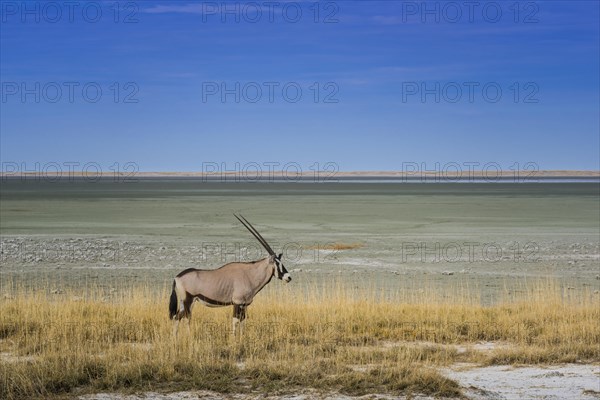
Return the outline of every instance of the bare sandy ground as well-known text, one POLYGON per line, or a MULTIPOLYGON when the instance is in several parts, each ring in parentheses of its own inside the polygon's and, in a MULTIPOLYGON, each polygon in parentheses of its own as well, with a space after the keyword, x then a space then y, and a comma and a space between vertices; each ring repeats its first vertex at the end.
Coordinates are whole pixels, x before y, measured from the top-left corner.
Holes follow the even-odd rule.
MULTIPOLYGON (((578 399, 585 400, 600 399, 600 365, 586 365, 572 364, 549 366, 521 367, 501 366, 479 367, 469 364, 458 364, 443 370, 444 374, 460 383, 467 398, 473 400, 555 400, 578 399)), ((325 399, 361 400, 372 399, 403 399, 407 398, 381 394, 373 394, 355 397, 332 393, 322 393, 308 390, 303 392, 288 395, 270 396, 259 394, 222 394, 206 391, 192 391, 164 394, 149 392, 133 395, 124 395, 116 393, 102 393, 78 397, 83 400, 170 400, 179 399, 230 400, 275 399, 302 400, 325 399)), ((429 400, 434 398, 421 396, 412 396, 413 400, 429 400)))
POLYGON ((482 368, 465 365, 458 365, 445 371, 446 376, 459 382, 468 398, 475 400, 502 399, 537 399, 551 400, 576 399, 600 399, 600 365, 588 365, 568 364, 559 366, 527 367, 491 366, 482 368))

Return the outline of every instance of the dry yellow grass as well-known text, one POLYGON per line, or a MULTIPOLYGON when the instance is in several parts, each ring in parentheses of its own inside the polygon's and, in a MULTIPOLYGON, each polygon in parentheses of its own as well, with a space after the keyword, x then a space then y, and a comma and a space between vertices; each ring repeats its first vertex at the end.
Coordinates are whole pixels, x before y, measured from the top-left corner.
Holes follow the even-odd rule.
POLYGON ((299 290, 291 285, 271 285, 260 294, 250 309, 243 340, 237 341, 230 337, 231 308, 209 309, 196 305, 190 334, 181 326, 178 342, 174 342, 167 314, 168 287, 159 292, 149 287, 118 290, 112 293, 97 289, 51 294, 44 290, 15 290, 0 300, 0 398, 24 398, 112 390, 117 391, 207 389, 223 392, 291 392, 303 388, 358 394, 386 392, 396 394, 422 393, 443 396, 461 396, 458 385, 440 374, 435 368, 459 361, 471 361, 483 364, 554 363, 563 362, 600 362, 600 308, 597 294, 583 291, 576 295, 551 281, 526 284, 518 297, 508 295, 495 306, 480 306, 476 296, 465 289, 442 295, 426 289, 419 296, 383 293, 374 288, 367 294, 355 292, 345 285, 335 283, 299 290), (480 352, 468 348, 479 341, 501 342, 506 345, 489 352, 480 352), (456 344, 467 345, 467 352, 457 352, 456 344))

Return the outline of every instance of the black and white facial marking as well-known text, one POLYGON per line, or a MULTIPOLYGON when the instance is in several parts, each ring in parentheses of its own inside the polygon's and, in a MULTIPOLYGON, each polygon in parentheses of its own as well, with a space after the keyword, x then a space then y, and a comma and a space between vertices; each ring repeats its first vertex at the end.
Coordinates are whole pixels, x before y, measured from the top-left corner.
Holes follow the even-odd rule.
POLYGON ((277 257, 277 255, 273 257, 274 262, 275 266, 275 270, 277 275, 277 278, 286 282, 287 283, 289 283, 292 279, 286 268, 284 266, 281 260, 281 258, 283 254, 281 252, 277 257))

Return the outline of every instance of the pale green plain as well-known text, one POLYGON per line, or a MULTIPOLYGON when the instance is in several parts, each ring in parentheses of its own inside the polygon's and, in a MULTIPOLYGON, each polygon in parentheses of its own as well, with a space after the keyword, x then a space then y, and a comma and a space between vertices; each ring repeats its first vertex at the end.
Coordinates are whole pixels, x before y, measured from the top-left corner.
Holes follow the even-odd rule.
POLYGON ((29 281, 41 271, 47 282, 58 276, 56 285, 79 285, 83 280, 109 286, 122 279, 148 281, 164 287, 177 271, 188 267, 215 268, 228 261, 264 256, 252 238, 232 215, 235 211, 247 217, 276 249, 283 249, 289 269, 294 271, 295 284, 306 288, 318 281, 342 279, 360 287, 417 290, 425 278, 428 284, 478 287, 486 300, 522 284, 523 279, 557 279, 573 290, 597 290, 600 282, 600 200, 598 183, 347 183, 220 183, 189 179, 141 179, 136 182, 116 182, 108 179, 97 182, 4 179, 0 191, 0 233, 2 241, 2 266, 0 276, 4 282, 29 281), (322 250, 330 243, 363 245, 349 250, 322 250), (97 248, 118 249, 118 257, 98 256, 97 248), (50 251, 78 248, 77 256, 58 256, 50 251))

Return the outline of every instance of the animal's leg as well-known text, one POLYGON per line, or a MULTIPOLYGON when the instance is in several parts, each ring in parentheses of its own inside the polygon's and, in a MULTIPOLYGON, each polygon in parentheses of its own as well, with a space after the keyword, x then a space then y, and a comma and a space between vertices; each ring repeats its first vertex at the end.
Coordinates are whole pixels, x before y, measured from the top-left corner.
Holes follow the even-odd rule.
POLYGON ((237 328, 239 327, 239 332, 240 336, 242 335, 243 331, 243 321, 245 320, 246 314, 246 306, 244 305, 234 305, 233 314, 233 336, 236 336, 236 334, 238 330, 237 328))
POLYGON ((173 328, 173 334, 174 338, 177 338, 177 333, 178 329, 179 319, 177 315, 176 315, 174 319, 173 318, 174 323, 173 328))
POLYGON ((176 314, 173 319, 174 323, 173 330, 173 334, 175 338, 177 338, 178 328, 179 323, 181 319, 185 317, 185 313, 184 300, 181 300, 177 302, 179 303, 178 310, 176 314))
POLYGON ((186 314, 185 309, 184 300, 179 300, 178 302, 178 306, 177 311, 173 318, 174 321, 178 321, 185 317, 186 314))
POLYGON ((240 323, 239 328, 240 326, 240 335, 243 335, 246 317, 246 310, 247 306, 245 305, 244 305, 240 307, 240 316, 239 314, 240 323))
POLYGON ((192 335, 191 334, 191 330, 190 326, 191 322, 191 311, 194 299, 193 297, 189 296, 187 296, 184 302, 184 317, 187 318, 187 326, 188 336, 192 335))
POLYGON ((232 337, 236 337, 237 329, 240 322, 237 316, 238 314, 238 310, 239 306, 238 305, 234 305, 233 307, 233 311, 232 330, 232 337))

